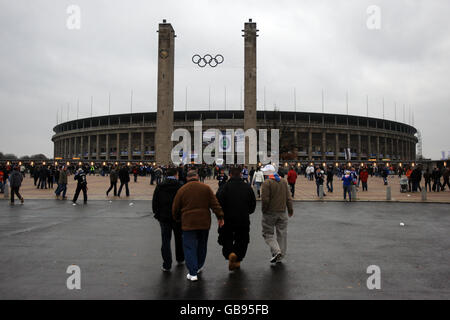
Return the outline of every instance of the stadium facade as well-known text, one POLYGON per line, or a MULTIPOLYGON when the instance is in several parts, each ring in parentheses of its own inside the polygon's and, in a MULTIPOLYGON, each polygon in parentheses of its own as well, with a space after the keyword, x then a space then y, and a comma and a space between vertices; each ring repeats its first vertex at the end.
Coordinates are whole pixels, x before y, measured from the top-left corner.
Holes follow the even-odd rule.
MULTIPOLYGON (((345 156, 346 149, 350 148, 351 160, 358 161, 414 162, 416 157, 416 129, 409 125, 393 121, 359 116, 300 112, 274 111, 257 111, 257 129, 280 129, 280 160, 299 161, 341 162, 349 160, 345 156)), ((67 160, 129 162, 156 162, 155 138, 157 129, 157 112, 102 116, 70 121, 55 126, 52 140, 54 144, 54 158, 67 160)), ((190 131, 193 137, 194 121, 202 121, 204 131, 211 128, 222 130, 244 128, 244 111, 175 111, 173 121, 173 129, 184 128, 190 131)))

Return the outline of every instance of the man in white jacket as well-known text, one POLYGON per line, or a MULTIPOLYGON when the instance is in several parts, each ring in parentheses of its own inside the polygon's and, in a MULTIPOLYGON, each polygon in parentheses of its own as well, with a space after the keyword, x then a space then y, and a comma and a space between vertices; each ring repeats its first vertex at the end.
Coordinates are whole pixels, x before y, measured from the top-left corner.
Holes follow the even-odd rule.
POLYGON ((258 197, 260 197, 260 192, 261 186, 264 181, 264 175, 259 166, 253 176, 253 178, 251 184, 254 186, 256 186, 258 197))

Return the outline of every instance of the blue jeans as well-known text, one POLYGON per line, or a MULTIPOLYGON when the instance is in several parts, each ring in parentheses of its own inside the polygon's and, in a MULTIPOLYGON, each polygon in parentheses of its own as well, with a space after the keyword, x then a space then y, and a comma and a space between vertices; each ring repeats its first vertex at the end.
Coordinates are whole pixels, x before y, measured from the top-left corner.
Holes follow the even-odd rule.
POLYGON ((328 192, 333 192, 333 180, 327 180, 327 186, 328 192))
POLYGON ((262 182, 254 182, 254 184, 256 187, 257 193, 259 197, 260 195, 260 193, 262 182))
POLYGON ((191 276, 196 276, 199 269, 203 267, 206 259, 209 230, 193 230, 191 231, 183 231, 183 245, 186 264, 187 267, 191 276))
POLYGON ((55 193, 58 197, 62 191, 63 193, 63 199, 66 195, 67 188, 67 184, 63 183, 61 184, 59 184, 55 192, 55 193))

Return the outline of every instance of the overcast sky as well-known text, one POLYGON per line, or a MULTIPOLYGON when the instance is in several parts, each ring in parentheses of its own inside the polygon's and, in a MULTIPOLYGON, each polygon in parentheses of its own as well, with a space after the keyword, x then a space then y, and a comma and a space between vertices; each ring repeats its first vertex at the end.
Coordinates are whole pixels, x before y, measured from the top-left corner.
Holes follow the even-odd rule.
POLYGON ((108 97, 111 92, 111 114, 129 112, 131 91, 133 90, 133 112, 156 111, 157 65, 157 27, 163 18, 172 23, 177 35, 175 47, 175 110, 185 110, 187 89, 188 110, 207 110, 209 87, 211 91, 211 109, 224 109, 226 91, 226 109, 240 109, 243 83, 243 40, 241 31, 245 22, 251 17, 260 31, 258 41, 258 109, 269 109, 294 110, 294 87, 296 91, 297 110, 321 112, 321 96, 324 89, 325 112, 346 113, 346 90, 349 95, 349 113, 359 115, 366 115, 366 95, 369 95, 369 116, 382 117, 382 102, 384 97, 386 118, 403 121, 403 104, 406 108, 405 122, 409 122, 414 112, 414 125, 422 132, 424 156, 441 159, 441 151, 450 152, 449 128, 450 76, 450 0, 384 1, 346 0, 339 1, 227 0, 156 1, 148 0, 117 1, 107 0, 0 0, 0 106, 1 110, 0 151, 20 156, 41 153, 53 156, 52 129, 57 121, 57 112, 66 122, 68 106, 70 119, 77 118, 77 100, 79 100, 79 118, 90 116, 90 100, 93 95, 93 116, 108 114, 108 97), (199 68, 191 62, 191 57, 195 54, 222 54, 226 61, 217 68, 199 68), (69 5, 78 5, 81 10, 81 28, 73 31, 67 28, 69 5), (367 20, 376 16, 366 13, 369 5, 377 5, 381 11, 381 29, 368 29, 367 20), (397 117, 393 111, 397 103, 397 117))

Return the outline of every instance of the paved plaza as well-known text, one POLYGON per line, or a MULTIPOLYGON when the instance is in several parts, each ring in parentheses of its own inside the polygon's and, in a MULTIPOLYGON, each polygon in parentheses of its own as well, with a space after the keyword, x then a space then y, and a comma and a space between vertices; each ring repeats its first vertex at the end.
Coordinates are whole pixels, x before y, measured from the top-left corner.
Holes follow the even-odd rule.
POLYGON ((120 201, 96 200, 84 205, 72 206, 69 201, 46 200, 27 200, 25 205, 8 206, 7 201, 0 201, 0 299, 265 299, 450 299, 450 206, 446 204, 363 202, 354 203, 334 202, 294 202, 295 216, 290 219, 288 230, 288 257, 283 264, 272 267, 269 262, 269 251, 261 235, 261 213, 259 204, 251 219, 251 242, 241 270, 230 273, 217 243, 216 221, 211 229, 205 270, 196 284, 185 280, 186 266, 174 266, 171 273, 162 273, 161 268, 159 225, 151 213, 151 201, 120 201), (74 264, 81 268, 81 290, 67 290, 67 267, 74 264), (369 275, 366 271, 371 264, 381 268, 381 290, 368 290, 366 282, 369 275))
MULTIPOLYGON (((106 195, 106 191, 109 187, 109 176, 92 175, 87 177, 88 185, 88 198, 94 200, 109 200, 113 199, 130 200, 151 200, 156 183, 150 186, 150 177, 138 177, 137 183, 133 182, 133 175, 129 184, 130 192, 130 198, 125 198, 125 190, 122 190, 121 198, 114 198, 111 191, 109 198, 106 195)), ((361 201, 386 201, 386 186, 384 186, 382 178, 376 177, 369 178, 368 184, 369 192, 357 192, 357 198, 361 201)), ((37 189, 34 185, 34 180, 27 175, 21 187, 21 193, 25 199, 54 199, 55 195, 56 183, 53 189, 37 189)), ((296 185, 296 191, 294 200, 309 201, 319 200, 316 191, 316 185, 315 181, 309 181, 303 176, 299 176, 296 185)), ((400 190, 399 178, 395 175, 388 178, 392 194, 392 201, 409 202, 422 202, 422 197, 420 193, 401 193, 400 190)), ((343 201, 343 193, 342 182, 335 176, 334 185, 334 193, 328 193, 326 189, 324 185, 326 196, 323 201, 343 201)), ((431 192, 427 193, 427 202, 439 202, 450 203, 450 191, 448 188, 443 192, 431 192)), ((72 199, 76 186, 73 176, 68 176, 68 190, 67 195, 68 199, 72 199)), ((211 186, 215 192, 218 185, 216 180, 212 179, 206 179, 206 183, 211 186)))

